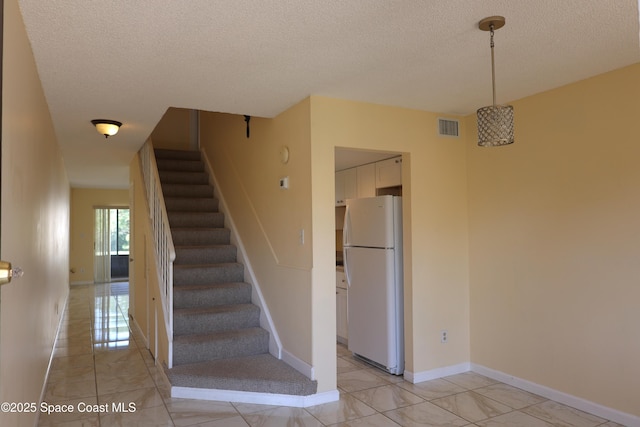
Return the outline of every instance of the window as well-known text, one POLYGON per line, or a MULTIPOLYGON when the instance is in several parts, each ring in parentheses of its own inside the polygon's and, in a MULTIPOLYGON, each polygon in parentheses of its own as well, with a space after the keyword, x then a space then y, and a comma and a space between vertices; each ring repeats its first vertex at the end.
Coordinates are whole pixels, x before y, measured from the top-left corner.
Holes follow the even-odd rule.
POLYGON ((110 209, 109 219, 110 221, 110 251, 111 255, 129 255, 129 229, 130 225, 129 218, 129 209, 110 209))

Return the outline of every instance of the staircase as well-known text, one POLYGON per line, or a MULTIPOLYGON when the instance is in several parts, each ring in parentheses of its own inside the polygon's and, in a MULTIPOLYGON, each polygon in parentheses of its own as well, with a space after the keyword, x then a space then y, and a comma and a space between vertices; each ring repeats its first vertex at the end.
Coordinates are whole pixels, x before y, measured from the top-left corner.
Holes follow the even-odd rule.
POLYGON ((166 372, 173 387, 226 390, 305 396, 316 393, 317 384, 269 353, 269 333, 260 326, 260 308, 251 303, 252 286, 244 281, 244 266, 237 262, 236 249, 230 242, 230 231, 224 227, 224 214, 218 211, 218 203, 198 151, 155 150, 156 160, 175 250, 173 294, 174 325, 173 338, 173 367, 166 372))

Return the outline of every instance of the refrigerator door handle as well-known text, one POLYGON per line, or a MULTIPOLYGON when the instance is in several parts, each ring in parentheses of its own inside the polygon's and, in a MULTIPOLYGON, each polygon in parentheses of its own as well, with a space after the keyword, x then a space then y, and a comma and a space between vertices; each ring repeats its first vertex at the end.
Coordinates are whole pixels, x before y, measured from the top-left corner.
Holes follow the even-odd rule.
POLYGON ((346 281, 347 281, 347 288, 350 288, 351 284, 351 282, 348 265, 348 257, 347 253, 349 248, 344 246, 343 251, 343 263, 346 281))
POLYGON ((349 248, 348 245, 350 241, 349 236, 349 232, 351 223, 350 218, 350 208, 348 203, 345 210, 345 216, 343 226, 343 264, 346 278, 347 282, 347 288, 350 288, 351 283, 348 266, 348 257, 347 253, 349 248))
POLYGON ((343 227, 343 247, 344 247, 350 244, 350 230, 351 226, 350 207, 348 203, 346 206, 343 227))

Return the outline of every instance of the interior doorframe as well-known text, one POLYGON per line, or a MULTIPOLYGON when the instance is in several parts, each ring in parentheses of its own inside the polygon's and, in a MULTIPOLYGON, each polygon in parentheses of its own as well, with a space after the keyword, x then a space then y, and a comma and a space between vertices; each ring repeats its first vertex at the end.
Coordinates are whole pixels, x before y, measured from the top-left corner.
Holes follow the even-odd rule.
MULTIPOLYGON (((3 49, 4 41, 3 43, 4 25, 4 1, 0 0, 0 242, 1 240, 1 216, 2 208, 1 204, 2 184, 2 139, 3 129, 2 125, 3 107, 3 58, 4 54, 3 49)), ((0 307, 1 305, 1 290, 0 292, 0 307)), ((0 340, 0 349, 1 347, 1 338, 0 340)), ((1 252, 0 254, 0 260, 1 258, 1 252)))

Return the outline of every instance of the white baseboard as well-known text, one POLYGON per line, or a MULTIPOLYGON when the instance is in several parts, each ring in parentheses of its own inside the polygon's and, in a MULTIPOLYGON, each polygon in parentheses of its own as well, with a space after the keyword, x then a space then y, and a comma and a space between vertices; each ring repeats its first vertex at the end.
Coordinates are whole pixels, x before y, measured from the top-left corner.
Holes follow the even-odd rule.
POLYGON ((305 396, 286 395, 270 393, 242 392, 244 391, 227 390, 207 389, 180 387, 171 387, 171 397, 180 398, 241 403, 261 404, 270 405, 296 407, 304 408, 339 400, 339 392, 336 390, 305 396))
POLYGON ((311 380, 315 380, 315 372, 313 367, 304 361, 295 356, 283 348, 281 352, 282 356, 282 361, 283 361, 304 375, 311 380))
POLYGON ((92 281, 76 281, 74 282, 70 282, 71 287, 72 286, 85 285, 91 285, 95 283, 92 281))
POLYGON ((640 417, 610 408, 560 391, 519 378, 510 375, 484 366, 471 363, 471 369, 472 371, 490 378, 541 396, 594 415, 629 427, 640 427, 640 417))
POLYGON ((133 326, 139 334, 143 339, 144 343, 146 349, 149 349, 149 343, 148 338, 143 334, 142 330, 137 322, 136 318, 130 315, 129 314, 129 318, 132 322, 133 326))
POLYGON ((465 372, 470 371, 470 363, 466 362, 458 364, 415 373, 407 370, 404 371, 404 379, 412 383, 417 383, 432 380, 465 372))

